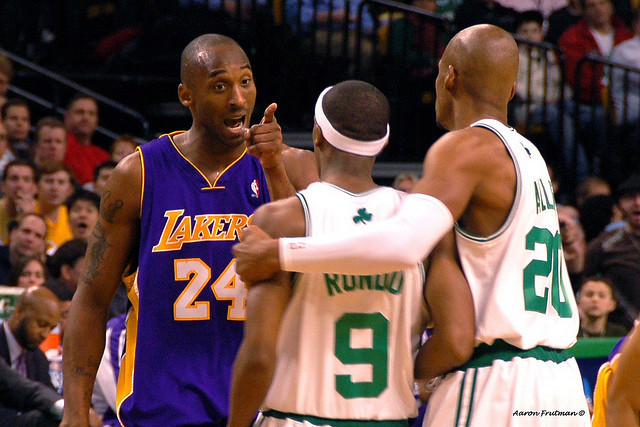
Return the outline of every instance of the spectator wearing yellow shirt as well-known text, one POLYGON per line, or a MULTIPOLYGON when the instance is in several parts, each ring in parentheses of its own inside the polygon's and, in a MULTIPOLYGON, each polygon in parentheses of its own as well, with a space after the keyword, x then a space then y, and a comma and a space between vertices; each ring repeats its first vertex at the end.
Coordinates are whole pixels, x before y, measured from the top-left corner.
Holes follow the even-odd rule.
POLYGON ((73 176, 69 168, 65 165, 59 162, 53 163, 46 163, 41 166, 39 170, 39 175, 37 183, 38 187, 38 199, 35 211, 43 215, 47 224, 47 234, 45 238, 47 249, 47 254, 52 255, 60 245, 72 239, 73 236, 69 222, 69 214, 65 203, 74 191, 73 176))

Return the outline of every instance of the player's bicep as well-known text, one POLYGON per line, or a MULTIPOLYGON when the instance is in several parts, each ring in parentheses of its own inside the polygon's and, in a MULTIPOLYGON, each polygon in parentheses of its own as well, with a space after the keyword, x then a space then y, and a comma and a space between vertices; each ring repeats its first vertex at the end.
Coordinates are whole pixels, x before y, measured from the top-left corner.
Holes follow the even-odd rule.
POLYGON ((139 217, 141 198, 141 165, 138 153, 128 157, 115 169, 106 185, 100 204, 100 215, 95 227, 89 239, 82 277, 79 286, 90 290, 93 297, 98 299, 102 304, 109 303, 121 281, 123 271, 139 236, 139 217))
POLYGON ((291 291, 290 278, 291 273, 285 272, 280 272, 273 278, 263 282, 255 283, 250 289, 247 304, 247 317, 245 323, 245 341, 252 344, 257 347, 264 346, 274 349, 281 320, 290 298, 291 291))

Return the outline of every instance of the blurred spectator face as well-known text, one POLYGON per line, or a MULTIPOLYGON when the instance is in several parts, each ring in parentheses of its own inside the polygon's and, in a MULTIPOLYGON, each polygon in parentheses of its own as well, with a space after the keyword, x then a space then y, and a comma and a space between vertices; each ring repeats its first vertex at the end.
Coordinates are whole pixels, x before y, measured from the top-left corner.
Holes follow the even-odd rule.
POLYGON ((611 23, 614 13, 614 8, 611 0, 585 0, 584 5, 583 15, 586 21, 589 26, 598 26, 611 23))
POLYGON ((621 195, 618 202, 618 205, 622 212, 624 218, 628 223, 632 230, 640 230, 640 191, 636 191, 635 193, 630 193, 621 195))
POLYGON ((118 162, 128 155, 134 152, 136 147, 136 144, 128 140, 115 140, 112 149, 111 156, 111 160, 118 162))
POLYGON ((37 191, 37 187, 35 183, 35 178, 33 169, 28 166, 22 165, 14 165, 9 168, 6 175, 6 179, 1 185, 3 194, 13 202, 23 199, 30 199, 34 197, 37 191))
POLYGON ((34 153, 37 164, 47 161, 51 161, 62 162, 66 152, 66 132, 64 128, 59 127, 43 126, 39 131, 34 148, 34 153))
POLYGON ((414 0, 413 3, 414 6, 420 8, 424 10, 432 13, 436 13, 437 7, 437 1, 435 0, 414 0))
POLYGON ((64 282, 70 289, 75 290, 80 279, 84 266, 84 261, 85 257, 82 257, 77 259, 77 260, 73 266, 67 265, 62 265, 60 271, 60 277, 64 282))
POLYGON ((0 121, 0 155, 4 155, 4 154, 7 150, 9 148, 8 137, 5 126, 4 126, 3 122, 0 121))
POLYGON ((45 251, 45 243, 44 239, 46 234, 46 225, 43 219, 35 215, 26 215, 16 228, 10 232, 10 251, 14 253, 18 256, 28 256, 37 255, 42 256, 45 251))
POLYGON ((4 96, 7 92, 9 87, 10 81, 10 77, 5 73, 1 71, 0 72, 0 96, 4 96))
POLYGON ((66 202, 72 193, 73 189, 71 182, 71 178, 67 172, 63 170, 50 174, 43 174, 38 182, 38 194, 39 200, 44 201, 51 206, 58 206, 66 202))
POLYGON ((43 264, 35 260, 30 260, 25 266, 20 274, 18 278, 18 287, 24 288, 28 288, 32 286, 42 286, 45 282, 45 272, 43 264))
POLYGON ((90 138, 94 133, 98 125, 98 108, 96 102, 90 98, 78 98, 71 106, 64 116, 64 123, 67 130, 73 134, 80 137, 90 138))
POLYGON ((94 184, 94 191, 101 197, 105 189, 106 184, 114 168, 107 168, 105 167, 100 170, 98 174, 97 178, 94 184))
POLYGON ((520 24, 517 30, 516 34, 521 37, 534 42, 542 42, 544 37, 541 26, 538 22, 532 21, 527 21, 520 24))
POLYGON ((612 291, 610 287, 606 282, 595 280, 589 280, 583 284, 578 300, 579 311, 584 315, 593 318, 605 316, 612 312, 616 307, 616 301, 614 300, 612 291))
POLYGON ((60 304, 61 310, 59 323, 60 329, 59 327, 61 341, 63 338, 69 311, 71 306, 71 301, 61 301, 60 304))
POLYGON ((28 138, 30 127, 30 113, 28 108, 23 105, 13 105, 7 109, 4 122, 9 138, 13 140, 23 140, 28 138))
POLYGON ((99 212, 94 203, 87 200, 77 199, 70 208, 69 213, 69 222, 74 238, 81 238, 87 241, 98 219, 99 212))

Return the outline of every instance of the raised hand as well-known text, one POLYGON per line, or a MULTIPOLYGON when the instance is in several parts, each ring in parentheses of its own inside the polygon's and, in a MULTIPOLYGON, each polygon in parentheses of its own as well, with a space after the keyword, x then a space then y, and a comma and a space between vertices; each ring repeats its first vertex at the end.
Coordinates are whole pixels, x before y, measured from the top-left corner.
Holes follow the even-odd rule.
POLYGON ((264 116, 259 124, 254 125, 245 132, 245 136, 248 152, 258 158, 265 169, 272 168, 282 164, 282 155, 283 145, 282 130, 275 117, 275 112, 277 109, 277 103, 272 103, 265 109, 264 116))

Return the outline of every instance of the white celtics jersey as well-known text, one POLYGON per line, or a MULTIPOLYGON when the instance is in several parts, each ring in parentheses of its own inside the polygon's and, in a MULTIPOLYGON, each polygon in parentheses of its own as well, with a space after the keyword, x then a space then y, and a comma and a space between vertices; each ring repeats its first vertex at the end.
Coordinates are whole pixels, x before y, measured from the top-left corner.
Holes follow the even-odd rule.
MULTIPOLYGON (((426 321, 426 312, 423 294, 424 272, 422 264, 408 270, 379 275, 353 276, 330 274, 304 274, 295 276, 293 294, 278 335, 276 371, 263 408, 290 414, 344 420, 399 420, 414 416, 418 413, 413 392, 413 356, 426 321)), ((388 187, 379 187, 362 193, 354 194, 330 184, 321 182, 312 184, 297 195, 304 209, 308 237, 366 227, 367 223, 384 219, 394 215, 404 194, 388 187)))
POLYGON ((476 344, 483 343, 492 344, 497 338, 523 349, 529 349, 539 345, 560 349, 568 348, 576 342, 579 320, 577 308, 564 259, 552 185, 544 160, 535 146, 511 128, 491 119, 484 119, 471 125, 485 128, 493 132, 502 140, 514 162, 517 180, 516 193, 511 212, 502 227, 494 234, 484 237, 473 236, 456 227, 456 238, 463 269, 473 296, 476 320, 476 344))

